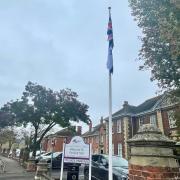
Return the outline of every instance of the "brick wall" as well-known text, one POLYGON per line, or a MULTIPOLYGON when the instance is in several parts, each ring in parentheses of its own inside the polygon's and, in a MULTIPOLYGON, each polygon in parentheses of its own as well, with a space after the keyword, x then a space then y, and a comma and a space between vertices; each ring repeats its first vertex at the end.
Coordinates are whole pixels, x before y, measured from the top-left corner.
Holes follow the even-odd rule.
MULTIPOLYGON (((113 129, 112 142, 114 146, 114 154, 117 155, 118 155, 118 144, 122 144, 122 157, 126 157, 125 143, 124 134, 124 126, 123 119, 121 119, 121 133, 118 133, 117 130, 117 121, 116 119, 113 123, 113 129)), ((131 125, 128 130, 129 134, 130 132, 129 137, 131 133, 131 125)), ((130 125, 130 118, 128 119, 127 117, 127 119, 129 122, 130 125)))
POLYGON ((48 142, 48 138, 44 138, 41 143, 42 149, 43 151, 47 151, 48 142))
POLYGON ((161 167, 144 166, 136 165, 131 165, 130 163, 129 168, 129 179, 132 180, 175 180, 176 178, 179 179, 180 177, 180 175, 179 168, 161 167))
POLYGON ((125 153, 124 148, 123 144, 124 146, 124 141, 123 134, 121 133, 114 133, 112 137, 113 145, 114 143, 114 154, 117 155, 118 155, 118 144, 121 143, 123 147, 122 146, 123 150, 123 157, 125 153))
POLYGON ((164 134, 168 136, 170 132, 169 125, 168 117, 167 112, 167 110, 163 110, 161 111, 162 115, 163 123, 164 130, 164 134))
POLYGON ((63 150, 63 144, 66 139, 66 137, 56 137, 52 138, 53 139, 50 138, 48 139, 47 146, 47 152, 51 152, 52 150, 52 139, 56 142, 55 143, 55 144, 53 148, 54 150, 54 152, 62 152, 63 150))

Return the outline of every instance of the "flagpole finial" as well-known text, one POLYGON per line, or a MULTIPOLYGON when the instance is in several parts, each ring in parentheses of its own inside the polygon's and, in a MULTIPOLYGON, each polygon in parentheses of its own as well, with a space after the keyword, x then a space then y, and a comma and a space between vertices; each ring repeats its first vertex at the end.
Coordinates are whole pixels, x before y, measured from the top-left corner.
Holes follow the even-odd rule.
POLYGON ((109 17, 111 14, 111 7, 109 6, 108 8, 109 12, 109 17))

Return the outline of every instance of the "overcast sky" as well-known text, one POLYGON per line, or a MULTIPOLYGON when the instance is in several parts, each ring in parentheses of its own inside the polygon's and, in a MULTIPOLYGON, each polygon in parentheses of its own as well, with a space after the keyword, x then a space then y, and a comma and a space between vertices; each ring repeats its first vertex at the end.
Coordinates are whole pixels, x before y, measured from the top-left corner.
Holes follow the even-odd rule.
MULTIPOLYGON (((37 82, 37 83, 56 90, 64 88, 70 88, 78 93, 81 100, 90 106, 89 113, 93 121, 94 125, 98 123, 100 116, 108 116, 108 72, 106 68, 107 50, 108 43, 106 34, 108 17, 108 0, 10 0, 0 1, 0 98, 0 106, 12 99, 19 99, 28 81, 37 82)), ((121 108, 124 101, 126 100, 133 105, 138 105, 148 98, 154 97, 158 88, 154 83, 150 82, 150 73, 138 70, 139 63, 135 60, 138 56, 138 50, 140 49, 141 43, 138 36, 142 33, 133 20, 128 5, 128 0, 111 0, 113 25, 115 46, 113 51, 114 57, 113 92, 113 112, 121 108)))

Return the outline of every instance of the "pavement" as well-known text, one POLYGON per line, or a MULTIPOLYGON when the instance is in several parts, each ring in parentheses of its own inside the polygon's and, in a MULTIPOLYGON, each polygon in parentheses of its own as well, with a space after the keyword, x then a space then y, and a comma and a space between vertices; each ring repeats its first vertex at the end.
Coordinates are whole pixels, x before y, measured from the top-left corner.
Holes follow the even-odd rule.
MULTIPOLYGON (((18 162, 14 160, 0 155, 0 159, 5 162, 6 166, 5 168, 5 172, 2 172, 0 169, 0 180, 34 180, 34 173, 27 172, 18 162)), ((59 180, 60 176, 60 169, 53 169, 51 173, 50 172, 48 173, 52 178, 53 179, 57 179, 59 180)), ((84 180, 84 166, 80 166, 79 171, 79 180, 84 180)), ((67 178, 67 172, 68 171, 64 170, 63 175, 63 180, 66 180, 67 178)))
POLYGON ((0 171, 0 180, 34 180, 34 173, 27 172, 24 168, 20 166, 18 162, 12 159, 4 157, 0 155, 0 159, 5 162, 6 166, 5 168, 5 172, 0 171))

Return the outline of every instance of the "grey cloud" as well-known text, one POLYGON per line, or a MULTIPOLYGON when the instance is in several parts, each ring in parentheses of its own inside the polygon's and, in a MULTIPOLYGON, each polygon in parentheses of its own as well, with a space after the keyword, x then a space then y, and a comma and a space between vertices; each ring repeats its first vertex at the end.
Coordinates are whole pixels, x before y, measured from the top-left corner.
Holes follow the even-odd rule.
MULTIPOLYGON (((79 98, 90 106, 90 115, 96 124, 101 115, 108 116, 108 72, 106 68, 107 50, 108 45, 106 32, 108 17, 107 2, 94 0, 89 1, 79 0, 21 0, 7 1, 0 1, 0 93, 0 105, 11 99, 20 97, 26 83, 30 80, 56 90, 63 88, 71 88, 79 94, 79 98)), ((140 43, 137 36, 141 34, 131 16, 127 1, 114 0, 112 3, 112 13, 115 45, 114 50, 113 98, 113 112, 122 106, 123 100, 128 100, 132 104, 138 104, 144 99, 153 96, 157 87, 149 81, 149 73, 139 72, 137 63, 134 60, 137 56, 140 43)))

